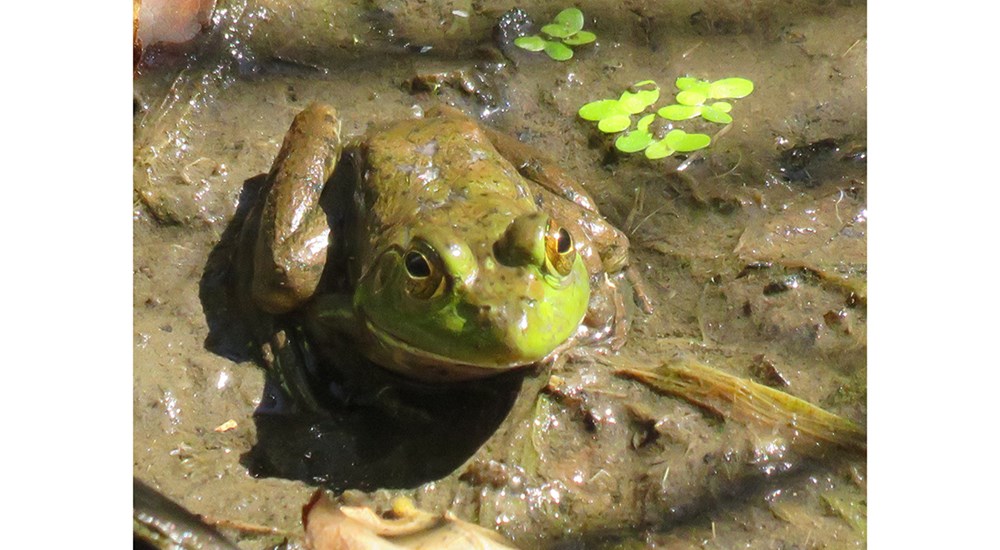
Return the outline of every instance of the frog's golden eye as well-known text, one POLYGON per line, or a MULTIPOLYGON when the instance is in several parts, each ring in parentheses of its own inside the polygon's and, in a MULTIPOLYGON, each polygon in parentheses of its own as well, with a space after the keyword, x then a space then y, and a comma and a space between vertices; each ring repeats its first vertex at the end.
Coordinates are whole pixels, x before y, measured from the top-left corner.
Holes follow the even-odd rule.
POLYGON ((419 252, 411 251, 406 254, 404 261, 407 271, 411 278, 420 279, 427 278, 431 273, 431 267, 425 256, 419 252))
POLYGON ((421 299, 426 299, 436 296, 444 289, 445 283, 444 271, 441 260, 432 248, 422 243, 418 243, 403 255, 403 262, 407 275, 406 290, 411 296, 421 299))
POLYGON ((545 243, 546 263, 552 271, 562 276, 567 276, 571 271, 576 258, 576 251, 571 234, 563 227, 550 219, 547 225, 545 235, 545 243))

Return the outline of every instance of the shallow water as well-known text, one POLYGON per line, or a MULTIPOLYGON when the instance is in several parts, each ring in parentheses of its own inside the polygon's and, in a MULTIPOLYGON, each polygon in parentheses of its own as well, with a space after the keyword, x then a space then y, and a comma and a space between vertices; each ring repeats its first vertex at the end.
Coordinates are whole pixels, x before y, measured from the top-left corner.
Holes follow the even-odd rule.
MULTIPOLYGON (((618 357, 569 364, 556 373, 582 396, 578 402, 550 392, 537 396, 548 375, 530 375, 493 420, 501 425, 483 448, 455 456, 455 471, 421 470, 442 480, 420 485, 420 475, 369 483, 400 488, 428 509, 450 508, 466 518, 497 529, 523 546, 600 547, 618 544, 680 548, 864 547, 865 458, 849 454, 795 451, 770 434, 708 416, 701 410, 612 375, 610 364, 644 367, 686 357, 739 376, 784 381, 781 389, 864 425, 866 417, 866 6, 847 2, 579 2, 598 41, 564 64, 518 49, 495 50, 491 29, 513 2, 334 2, 221 2, 215 25, 184 57, 151 51, 135 83, 134 369, 134 475, 198 513, 296 532, 312 485, 279 477, 252 477, 268 435, 264 414, 273 406, 262 369, 253 363, 225 298, 224 256, 247 182, 267 171, 293 115, 312 101, 328 102, 340 111, 346 135, 359 136, 370 126, 413 115, 445 101, 548 153, 593 193, 603 214, 632 239, 632 256, 649 286, 655 313, 635 313, 629 342, 618 357), (680 158, 657 161, 614 153, 609 139, 575 114, 588 101, 613 97, 634 82, 653 78, 662 88, 664 106, 678 75, 713 79, 742 75, 757 84, 753 95, 734 101, 732 126, 679 173, 680 158), (530 440, 539 457, 520 489, 488 482, 499 464, 514 464, 510 448, 530 440), (446 85, 436 94, 414 92, 405 84, 415 76, 459 70, 484 77, 474 94, 446 85), (237 428, 216 432, 229 419, 237 428)), ((525 10, 540 26, 566 4, 539 1, 525 10)), ((268 547, 281 537, 241 535, 242 547, 268 547)), ((384 503, 394 492, 348 493, 353 501, 384 503)), ((307 479, 313 470, 294 475, 278 466, 267 473, 307 479)))

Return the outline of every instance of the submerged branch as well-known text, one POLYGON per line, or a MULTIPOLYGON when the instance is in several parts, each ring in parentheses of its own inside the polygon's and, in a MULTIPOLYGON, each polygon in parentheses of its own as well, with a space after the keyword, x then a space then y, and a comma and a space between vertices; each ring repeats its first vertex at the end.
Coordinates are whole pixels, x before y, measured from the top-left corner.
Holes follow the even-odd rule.
POLYGON ((665 364, 651 371, 626 368, 618 370, 616 374, 642 382, 657 391, 678 397, 724 418, 784 432, 791 441, 799 441, 802 436, 859 452, 866 452, 866 431, 853 422, 779 390, 722 372, 694 361, 685 361, 672 364, 665 364))

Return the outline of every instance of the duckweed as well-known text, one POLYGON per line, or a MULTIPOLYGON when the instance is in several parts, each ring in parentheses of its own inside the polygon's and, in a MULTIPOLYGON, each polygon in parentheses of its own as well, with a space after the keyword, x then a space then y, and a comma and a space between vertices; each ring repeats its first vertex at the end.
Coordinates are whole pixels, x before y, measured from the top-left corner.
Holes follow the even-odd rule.
POLYGON ((614 133, 628 128, 631 124, 630 115, 640 113, 653 104, 659 99, 659 87, 651 79, 635 83, 630 89, 623 92, 618 100, 612 99, 600 100, 588 103, 579 109, 578 114, 586 120, 599 122, 598 126, 604 133, 614 133), (610 119, 614 119, 614 124, 601 124, 610 119), (626 121, 625 125, 621 126, 622 121, 626 121), (616 128, 618 129, 605 129, 605 127, 616 128))
POLYGON ((700 116, 708 121, 723 124, 730 124, 734 119, 728 114, 732 109, 732 103, 720 101, 709 104, 704 103, 710 99, 741 98, 752 93, 754 86, 751 80, 736 77, 721 79, 713 82, 687 77, 681 77, 676 80, 675 84, 680 91, 675 97, 677 104, 665 106, 657 112, 661 117, 676 121, 686 120, 700 116))
POLYGON ((644 150, 654 142, 654 138, 652 134, 648 129, 656 115, 651 114, 643 117, 639 120, 636 130, 629 132, 618 137, 615 142, 615 147, 622 152, 631 153, 638 152, 644 150))
POLYGON ((568 46, 577 46, 587 44, 596 40, 596 35, 591 32, 582 30, 584 23, 583 13, 578 8, 568 8, 556 15, 552 22, 543 26, 541 30, 542 34, 547 35, 549 39, 543 37, 539 35, 523 36, 513 40, 516 46, 529 51, 545 51, 550 58, 559 61, 564 61, 573 57, 573 50, 568 46))
MULTIPOLYGON (((679 153, 691 152, 707 147, 711 142, 709 135, 698 133, 688 133, 669 124, 667 133, 657 140, 650 128, 657 115, 671 121, 681 121, 699 117, 713 123, 728 124, 732 122, 732 103, 724 101, 705 102, 711 99, 742 98, 753 92, 753 82, 743 78, 727 78, 711 82, 690 77, 680 77, 674 83, 680 91, 675 96, 677 103, 660 108, 655 114, 648 114, 640 118, 635 129, 620 135, 614 142, 615 148, 626 153, 645 151, 646 158, 657 159, 679 153)), ((644 80, 634 84, 624 91, 618 99, 602 99, 585 104, 578 111, 579 116, 585 120, 597 122, 599 131, 606 133, 618 133, 629 129, 632 122, 631 115, 640 114, 657 102, 660 96, 660 87, 653 80, 644 80)))
POLYGON ((681 129, 672 129, 665 135, 663 139, 651 144, 645 151, 646 157, 652 159, 664 158, 675 153, 681 153, 692 152, 707 147, 711 142, 711 137, 705 134, 695 133, 689 134, 681 129))

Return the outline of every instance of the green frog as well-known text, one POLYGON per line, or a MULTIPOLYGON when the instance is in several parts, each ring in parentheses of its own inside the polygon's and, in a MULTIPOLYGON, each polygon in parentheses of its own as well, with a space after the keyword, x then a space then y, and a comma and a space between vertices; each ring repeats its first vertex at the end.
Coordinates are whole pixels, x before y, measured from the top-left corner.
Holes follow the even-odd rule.
MULTIPOLYGON (((270 172, 255 213, 251 215, 252 267, 248 287, 255 306, 278 319, 293 316, 316 347, 332 340, 357 349, 372 362, 411 380, 430 384, 477 379, 551 360, 582 343, 621 346, 626 327, 620 281, 628 263, 628 238, 601 217, 590 194, 539 153, 511 137, 486 129, 452 107, 431 108, 423 118, 401 121, 370 133, 355 144, 344 144, 337 112, 327 105, 312 104, 295 117, 270 172)), ((267 363, 290 357, 287 332, 276 329, 263 351, 267 363)), ((284 364, 277 367, 287 386, 289 374, 284 364)))

